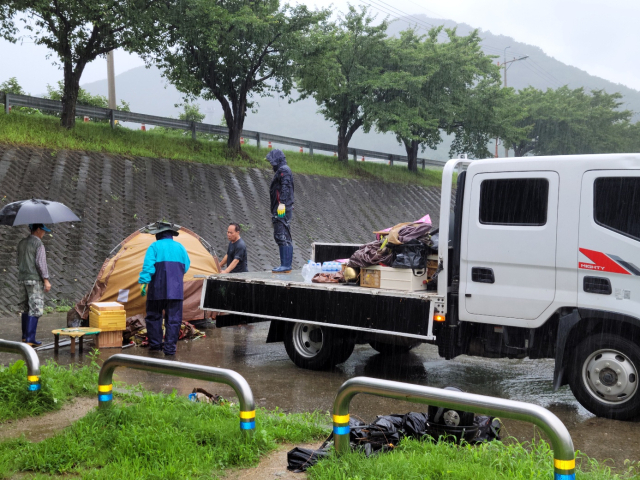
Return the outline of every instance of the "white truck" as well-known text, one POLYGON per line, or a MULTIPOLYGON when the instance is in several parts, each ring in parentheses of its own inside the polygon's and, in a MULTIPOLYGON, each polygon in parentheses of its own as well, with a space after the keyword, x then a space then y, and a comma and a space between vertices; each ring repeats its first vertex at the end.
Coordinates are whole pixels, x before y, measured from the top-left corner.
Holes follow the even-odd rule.
MULTIPOLYGON (((441 356, 449 360, 463 354, 487 357, 555 358, 554 388, 568 383, 577 400, 595 415, 622 420, 640 416, 640 266, 640 154, 618 154, 448 161, 442 175, 437 289, 411 292, 345 285, 304 283, 298 271, 283 277, 268 272, 213 276, 206 279, 200 307, 229 314, 217 317, 218 326, 271 320, 267 342, 284 341, 288 356, 301 368, 321 369, 346 361, 357 343, 369 343, 381 353, 405 351, 424 341, 437 345, 441 356), (457 188, 452 188, 457 169, 457 188)), ((315 245, 314 254, 317 262, 348 256, 358 245, 315 245)))

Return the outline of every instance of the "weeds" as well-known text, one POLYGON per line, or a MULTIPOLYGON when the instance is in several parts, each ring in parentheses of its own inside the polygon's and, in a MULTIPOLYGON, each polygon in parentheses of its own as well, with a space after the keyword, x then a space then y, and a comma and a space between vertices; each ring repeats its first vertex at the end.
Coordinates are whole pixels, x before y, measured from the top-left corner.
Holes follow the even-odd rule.
POLYGON ((258 409, 256 418, 257 430, 253 438, 246 439, 240 434, 238 408, 232 405, 214 405, 190 402, 186 398, 175 395, 146 394, 127 405, 115 405, 105 410, 94 410, 59 434, 39 443, 16 440, 0 444, 0 476, 10 476, 17 471, 27 471, 46 474, 77 474, 86 479, 195 479, 216 477, 225 469, 232 467, 247 467, 256 464, 260 456, 276 448, 278 441, 305 442, 324 437, 328 432, 328 418, 314 414, 302 414, 290 415, 258 409))
MULTIPOLYGON (((405 438, 392 452, 380 454, 366 458, 363 453, 353 452, 340 457, 332 456, 322 460, 315 466, 308 470, 308 479, 313 480, 325 480, 332 479, 355 480, 373 479, 380 480, 407 479, 497 480, 502 479, 516 480, 533 479, 545 480, 554 478, 553 453, 548 444, 540 440, 523 444, 516 441, 512 443, 492 442, 474 446, 467 444, 462 446, 445 442, 428 442, 405 438)), ((623 474, 614 474, 609 467, 603 465, 577 451, 577 480, 613 480, 635 478, 633 468, 623 474)))
POLYGON ((99 367, 95 360, 97 353, 93 353, 90 365, 82 366, 72 365, 65 367, 49 362, 41 367, 41 391, 36 394, 28 391, 27 369, 24 361, 20 360, 6 367, 0 364, 0 421, 16 419, 28 416, 38 415, 61 408, 68 401, 77 396, 91 396, 96 394, 96 390, 99 367))
MULTIPOLYGON (((0 142, 16 145, 30 145, 57 151, 66 149, 71 150, 96 151, 128 156, 175 159, 208 164, 231 165, 237 167, 271 169, 265 158, 268 149, 244 145, 241 155, 229 154, 225 141, 198 140, 194 141, 178 132, 173 132, 166 129, 152 129, 146 132, 121 128, 112 129, 108 124, 78 122, 72 131, 62 128, 57 117, 42 115, 34 116, 15 112, 8 115, 0 111, 0 142)), ((287 161, 295 173, 344 178, 358 178, 405 184, 432 186, 440 184, 441 174, 439 170, 426 169, 411 174, 405 165, 389 166, 383 163, 363 162, 338 162, 335 157, 316 154, 312 157, 304 153, 286 151, 287 161)))

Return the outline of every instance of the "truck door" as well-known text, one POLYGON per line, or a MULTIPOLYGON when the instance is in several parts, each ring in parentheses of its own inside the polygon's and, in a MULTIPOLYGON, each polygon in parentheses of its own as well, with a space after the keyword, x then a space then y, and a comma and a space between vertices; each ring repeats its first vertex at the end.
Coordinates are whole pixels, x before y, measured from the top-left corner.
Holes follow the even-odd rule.
POLYGON ((471 190, 466 251, 462 255, 461 270, 465 271, 465 309, 469 320, 481 320, 478 316, 499 317, 532 320, 540 316, 555 298, 556 237, 559 178, 556 172, 536 171, 532 172, 509 172, 478 174, 473 177, 471 190))
POLYGON ((626 314, 640 318, 640 170, 608 171, 587 171, 583 176, 581 195, 578 262, 578 305, 582 308, 588 308, 626 314))

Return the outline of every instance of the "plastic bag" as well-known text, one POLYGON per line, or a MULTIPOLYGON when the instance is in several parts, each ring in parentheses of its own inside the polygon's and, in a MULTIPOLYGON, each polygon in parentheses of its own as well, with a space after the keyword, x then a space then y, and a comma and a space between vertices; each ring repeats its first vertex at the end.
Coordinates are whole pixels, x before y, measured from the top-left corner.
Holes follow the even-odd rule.
POLYGON ((394 245, 392 249, 393 253, 393 260, 391 266, 395 268, 411 268, 415 276, 417 270, 423 270, 427 268, 428 247, 420 241, 414 240, 411 242, 399 245, 394 245))
POLYGON ((342 272, 337 272, 335 273, 319 273, 313 276, 312 283, 345 283, 344 276, 342 272))
POLYGON ((330 454, 324 449, 313 450, 299 447, 296 447, 287 453, 287 458, 288 464, 287 469, 296 473, 304 472, 309 468, 317 463, 320 458, 325 457, 330 454))

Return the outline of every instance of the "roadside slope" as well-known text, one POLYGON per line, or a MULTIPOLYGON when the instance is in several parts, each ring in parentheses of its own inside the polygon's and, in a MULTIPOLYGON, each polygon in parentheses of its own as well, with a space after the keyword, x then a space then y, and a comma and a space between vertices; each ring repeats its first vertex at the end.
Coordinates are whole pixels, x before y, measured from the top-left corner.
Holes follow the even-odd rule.
MULTIPOLYGON (((221 258, 226 250, 226 227, 230 221, 242 224, 248 249, 250 270, 267 270, 279 262, 269 214, 269 186, 272 173, 266 170, 209 165, 164 159, 130 158, 94 152, 48 150, 0 145, 0 205, 31 197, 61 201, 74 210, 83 222, 58 224, 52 237, 45 237, 53 288, 47 299, 64 299, 76 301, 89 290, 102 263, 111 250, 129 234, 148 223, 161 219, 178 223, 198 233, 213 246, 221 258)), ((439 210, 439 189, 351 179, 332 178, 297 174, 295 178, 295 211, 292 231, 295 245, 294 263, 298 268, 310 257, 311 242, 316 241, 365 243, 373 238, 372 231, 419 218, 428 212, 436 223, 439 210)), ((8 311, 17 300, 15 254, 18 240, 26 234, 26 228, 0 227, 0 311, 8 311)))

